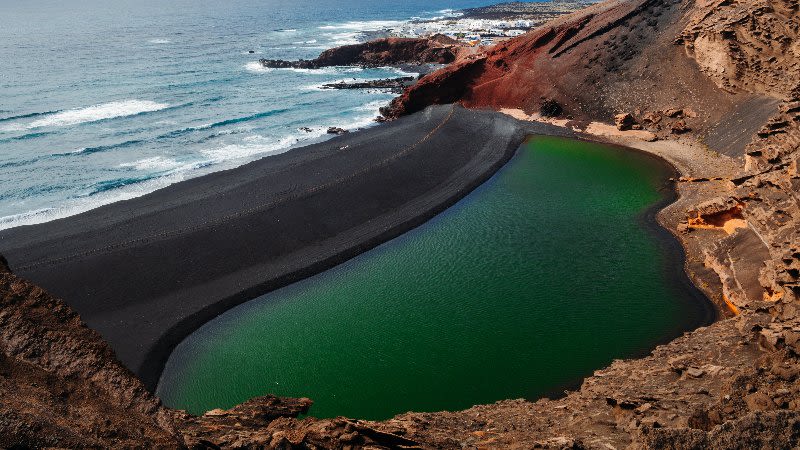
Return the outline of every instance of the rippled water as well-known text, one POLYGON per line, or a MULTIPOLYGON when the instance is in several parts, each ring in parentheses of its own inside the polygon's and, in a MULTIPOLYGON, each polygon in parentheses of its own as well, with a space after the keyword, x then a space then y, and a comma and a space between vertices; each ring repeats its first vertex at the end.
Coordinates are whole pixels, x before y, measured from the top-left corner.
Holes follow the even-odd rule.
POLYGON ((186 178, 226 168, 323 138, 329 125, 352 129, 370 125, 379 108, 393 97, 381 92, 319 90, 319 84, 345 79, 370 79, 402 75, 395 69, 330 68, 319 70, 265 70, 256 63, 259 58, 312 58, 326 48, 358 41, 362 33, 417 16, 434 17, 446 8, 464 8, 493 2, 482 0, 325 1, 295 0, 176 1, 126 0, 66 2, 37 0, 25 1, 0 0, 0 229, 54 219, 114 201, 134 197, 186 178))
POLYGON ((644 215, 669 195, 667 179, 671 174, 662 163, 646 155, 617 148, 555 138, 536 138, 492 179, 451 208, 419 228, 331 270, 239 306, 207 324, 177 347, 166 367, 157 392, 167 405, 199 413, 213 408, 228 407, 252 397, 267 394, 309 397, 315 401, 310 415, 381 419, 407 411, 453 410, 509 398, 535 398, 558 391, 616 359, 635 356, 707 320, 708 304, 687 284, 676 242, 644 215))

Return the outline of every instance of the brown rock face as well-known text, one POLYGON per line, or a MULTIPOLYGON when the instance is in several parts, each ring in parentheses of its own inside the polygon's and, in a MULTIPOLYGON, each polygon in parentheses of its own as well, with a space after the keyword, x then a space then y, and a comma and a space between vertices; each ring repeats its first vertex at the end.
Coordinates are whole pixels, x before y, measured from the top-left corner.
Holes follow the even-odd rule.
POLYGON ((457 42, 445 36, 435 36, 430 38, 387 38, 375 40, 364 43, 341 46, 324 51, 316 59, 294 61, 272 60, 263 59, 259 61, 266 67, 275 68, 294 68, 315 69, 323 67, 356 65, 370 67, 405 64, 424 64, 428 63, 447 64, 455 61, 458 50, 456 46, 457 42))
POLYGON ((76 314, 60 300, 52 297, 41 289, 7 272, 0 273, 0 447, 22 446, 37 447, 173 447, 183 443, 174 425, 171 414, 162 408, 159 400, 146 391, 142 383, 116 360, 112 351, 96 332, 87 328, 76 314))

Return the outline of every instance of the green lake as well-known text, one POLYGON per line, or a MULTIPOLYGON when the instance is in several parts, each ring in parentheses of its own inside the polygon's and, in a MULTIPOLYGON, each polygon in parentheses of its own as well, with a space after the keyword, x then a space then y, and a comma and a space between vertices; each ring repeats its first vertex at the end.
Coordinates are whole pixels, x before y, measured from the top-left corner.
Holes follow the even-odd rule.
POLYGON ((230 310, 197 330, 174 350, 157 390, 166 405, 195 413, 232 406, 254 396, 269 394, 312 398, 315 403, 308 415, 320 417, 345 416, 368 419, 384 419, 406 411, 456 410, 509 398, 534 399, 576 387, 582 378, 618 358, 638 357, 661 343, 710 320, 710 307, 683 275, 680 246, 653 218, 655 210, 674 196, 667 178, 674 175, 664 162, 635 151, 564 138, 534 137, 521 147, 516 156, 492 178, 455 205, 422 226, 326 272, 268 294, 230 310))

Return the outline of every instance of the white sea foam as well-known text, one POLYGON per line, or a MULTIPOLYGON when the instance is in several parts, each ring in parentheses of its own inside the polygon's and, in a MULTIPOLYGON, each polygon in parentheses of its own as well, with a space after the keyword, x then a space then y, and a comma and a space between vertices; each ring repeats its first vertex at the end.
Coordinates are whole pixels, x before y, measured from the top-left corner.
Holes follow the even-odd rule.
POLYGON ((174 159, 161 156, 157 156, 153 157, 145 158, 132 162, 119 164, 118 167, 123 168, 128 168, 143 171, 165 171, 174 169, 180 166, 180 163, 174 159))
POLYGON ((152 39, 148 41, 149 43, 154 44, 166 44, 171 43, 171 40, 161 38, 163 39, 152 39))
POLYGON ((328 30, 358 30, 363 31, 376 30, 390 28, 399 26, 405 23, 404 21, 385 21, 376 20, 372 21, 349 21, 349 22, 320 26, 319 29, 328 30))
POLYGON ((39 209, 18 214, 0 217, 0 230, 21 226, 42 223, 82 213, 104 205, 138 197, 178 182, 185 179, 185 173, 175 173, 168 176, 152 179, 145 182, 128 185, 121 188, 112 190, 88 197, 69 199, 59 206, 39 209))
POLYGON ((357 73, 365 71, 362 67, 339 66, 332 66, 330 67, 324 67, 317 69, 293 68, 283 68, 275 69, 273 70, 289 71, 299 73, 321 75, 333 75, 349 73, 357 73))
MULTIPOLYGON (((350 120, 333 121, 323 126, 312 126, 310 132, 301 132, 280 138, 253 135, 245 138, 238 144, 229 144, 201 151, 203 159, 189 163, 181 163, 173 159, 159 156, 141 159, 133 162, 120 164, 119 167, 145 171, 163 172, 162 176, 91 195, 69 199, 57 207, 44 208, 17 214, 0 217, 0 230, 21 226, 42 223, 82 213, 109 204, 142 196, 173 184, 211 172, 234 167, 262 157, 283 153, 295 147, 324 139, 327 135, 327 126, 334 126, 352 130, 374 125, 373 119, 374 115, 367 115, 350 120)), ((376 102, 367 105, 378 106, 376 102)), ((364 105, 353 110, 368 107, 364 105)))
POLYGON ((330 33, 326 34, 333 45, 340 46, 358 44, 360 41, 359 37, 361 34, 361 32, 350 32, 346 33, 330 33))
POLYGON ((82 108, 67 110, 45 116, 30 123, 25 127, 29 129, 48 126, 54 126, 59 127, 92 122, 101 120, 135 115, 147 112, 157 111, 169 107, 169 105, 146 100, 127 100, 123 101, 111 102, 82 108))
POLYGON ((382 107, 388 105, 391 99, 390 98, 385 100, 377 100, 373 101, 352 109, 352 110, 357 111, 365 111, 376 112, 382 107))
POLYGON ((6 125, 0 127, 0 132, 14 132, 23 131, 27 128, 24 125, 16 123, 12 124, 6 125))
POLYGON ((257 156, 260 157, 282 153, 287 151, 301 142, 309 140, 320 135, 312 132, 304 136, 297 134, 288 136, 278 139, 256 135, 245 137, 240 144, 229 144, 211 149, 203 150, 202 153, 208 160, 211 164, 230 163, 238 160, 247 159, 252 159, 257 156))
POLYGON ((274 69, 265 67, 258 61, 252 61, 247 63, 244 67, 247 71, 255 73, 265 73, 273 71, 274 69))

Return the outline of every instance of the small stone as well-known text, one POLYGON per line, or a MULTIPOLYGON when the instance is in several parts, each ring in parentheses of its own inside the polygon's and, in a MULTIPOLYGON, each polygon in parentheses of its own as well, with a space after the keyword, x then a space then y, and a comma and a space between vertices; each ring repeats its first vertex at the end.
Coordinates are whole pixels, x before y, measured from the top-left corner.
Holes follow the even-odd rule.
POLYGON ((682 109, 676 108, 672 108, 665 111, 664 110, 664 115, 671 118, 676 118, 683 117, 684 115, 684 110, 682 109))
POLYGON ((642 405, 635 409, 639 413, 643 413, 651 409, 654 406, 650 403, 645 403, 642 405))
POLYGON ((688 375, 695 378, 699 378, 703 376, 705 373, 705 371, 699 368, 693 367, 689 367, 686 371, 688 375))
POLYGON ((683 119, 682 119, 673 123, 670 127, 672 133, 675 134, 680 134, 685 133, 691 130, 683 119))
POLYGON ((772 410, 776 408, 776 406, 772 399, 767 395, 761 392, 755 392, 744 397, 744 400, 747 406, 750 411, 765 411, 772 410))

